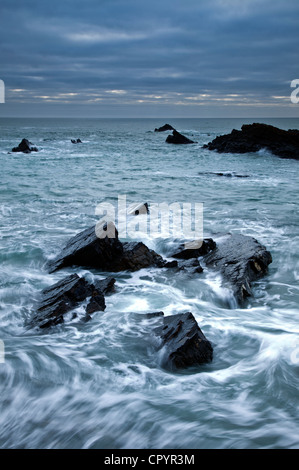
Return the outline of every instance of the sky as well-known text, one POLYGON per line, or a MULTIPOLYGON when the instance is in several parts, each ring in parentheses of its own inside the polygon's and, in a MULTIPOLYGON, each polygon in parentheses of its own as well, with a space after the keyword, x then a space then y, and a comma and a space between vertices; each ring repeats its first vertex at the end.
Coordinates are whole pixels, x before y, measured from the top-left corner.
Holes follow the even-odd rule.
POLYGON ((53 117, 57 116, 89 117, 299 117, 299 105, 290 101, 292 79, 299 79, 299 0, 50 0, 0 0, 0 79, 5 83, 5 103, 0 103, 0 117, 53 117))

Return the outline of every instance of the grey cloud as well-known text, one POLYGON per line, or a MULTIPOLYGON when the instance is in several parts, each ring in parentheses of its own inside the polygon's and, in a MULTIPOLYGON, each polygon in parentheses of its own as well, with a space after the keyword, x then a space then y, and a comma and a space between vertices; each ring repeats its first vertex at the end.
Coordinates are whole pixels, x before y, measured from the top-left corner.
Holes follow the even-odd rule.
MULTIPOLYGON (((136 101, 146 101, 148 95, 169 97, 165 101, 176 104, 178 95, 185 106, 194 106, 203 100, 213 105, 227 95, 227 100, 277 104, 273 96, 286 96, 289 92, 289 82, 298 76, 299 2, 291 0, 249 0, 208 0, 204 1, 192 0, 185 2, 174 0, 143 2, 139 0, 95 0, 33 1, 1 0, 0 39, 1 67, 0 78, 6 82, 8 101, 18 104, 21 94, 13 89, 23 89, 22 101, 44 103, 47 96, 58 102, 67 96, 70 101, 87 102, 101 100, 108 104, 112 102, 127 105, 136 101), (108 94, 108 90, 125 90, 125 94, 108 94), (210 95, 197 100, 197 95, 210 95)), ((155 102, 164 98, 151 98, 155 102)))

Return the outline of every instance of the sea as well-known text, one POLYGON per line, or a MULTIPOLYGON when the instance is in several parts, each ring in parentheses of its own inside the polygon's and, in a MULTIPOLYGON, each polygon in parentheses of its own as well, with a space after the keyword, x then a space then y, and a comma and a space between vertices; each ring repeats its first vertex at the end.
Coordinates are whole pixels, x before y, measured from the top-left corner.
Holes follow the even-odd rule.
MULTIPOLYGON (((8 449, 294 449, 299 447, 298 393, 299 356, 298 316, 299 296, 299 270, 298 161, 280 158, 263 149, 257 153, 239 154, 220 154, 203 148, 204 144, 245 124, 262 122, 286 129, 299 129, 299 119, 181 119, 180 118, 132 119, 20 118, 0 119, 0 148, 1 170, 0 195, 0 448, 8 449), (147 202, 149 207, 159 203, 201 205, 203 237, 214 237, 226 233, 241 234, 254 237, 271 252, 273 260, 267 275, 253 284, 253 294, 242 308, 236 305, 229 287, 217 272, 206 269, 200 274, 168 269, 150 268, 134 272, 109 273, 81 267, 69 267, 51 274, 47 272, 46 263, 58 254, 70 238, 98 222, 97 207, 104 203, 117 210, 120 196, 128 206, 147 202), (28 327, 43 289, 75 272, 91 281, 113 275, 116 280, 114 293, 106 297, 106 310, 93 314, 89 322, 82 321, 85 304, 77 308, 77 317, 67 316, 64 323, 46 330, 28 327), (165 316, 191 311, 201 329, 213 346, 214 356, 211 363, 180 370, 164 368, 152 337, 159 318, 148 318, 145 313, 163 311, 165 316), (172 145, 165 142, 168 132, 153 132, 167 122, 196 143, 189 145, 172 145), (29 154, 10 152, 25 137, 40 150, 29 154), (73 144, 70 140, 80 138, 83 143, 73 144)), ((167 236, 138 231, 133 235, 167 259, 178 236, 170 231, 167 236)), ((132 241, 130 233, 122 233, 123 240, 132 241)))

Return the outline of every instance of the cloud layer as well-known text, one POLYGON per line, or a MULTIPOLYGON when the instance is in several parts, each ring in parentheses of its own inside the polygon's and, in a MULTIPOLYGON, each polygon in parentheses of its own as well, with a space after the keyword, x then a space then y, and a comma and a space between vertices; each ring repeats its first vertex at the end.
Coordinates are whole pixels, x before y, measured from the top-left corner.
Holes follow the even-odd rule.
MULTIPOLYGON (((1 62, 0 77, 6 84, 6 107, 17 110, 25 109, 26 105, 54 107, 66 110, 68 106, 81 105, 99 113, 114 106, 121 107, 130 114, 139 109, 157 110, 157 115, 164 109, 184 111, 186 115, 202 115, 207 108, 216 114, 225 109, 263 109, 270 115, 299 111, 290 100, 290 82, 298 76, 299 0, 172 0, 145 2, 141 0, 64 0, 47 2, 43 0, 2 0, 0 8, 0 42, 1 62)), ((0 112, 4 113, 3 105, 0 112)))

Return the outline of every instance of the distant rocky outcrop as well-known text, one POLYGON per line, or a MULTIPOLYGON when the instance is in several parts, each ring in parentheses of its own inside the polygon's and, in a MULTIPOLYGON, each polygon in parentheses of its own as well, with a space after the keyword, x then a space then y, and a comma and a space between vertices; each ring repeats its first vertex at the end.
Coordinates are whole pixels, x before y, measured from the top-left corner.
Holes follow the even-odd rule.
POLYGON ((33 145, 30 141, 26 139, 22 139, 22 140, 18 146, 13 148, 12 147, 12 152, 21 152, 25 153, 38 152, 38 151, 37 147, 33 146, 33 145))
POLYGON ((175 130, 170 124, 167 124, 163 125, 163 126, 159 128, 155 128, 155 132, 159 132, 170 131, 175 130))
POLYGON ((104 295, 113 290, 115 279, 109 278, 98 281, 94 284, 89 283, 85 278, 81 278, 76 274, 72 274, 42 291, 40 302, 35 314, 31 320, 30 326, 34 327, 47 328, 64 322, 64 315, 73 310, 89 297, 91 297, 86 307, 86 319, 89 319, 91 313, 98 311, 104 311, 106 307, 104 295))
MULTIPOLYGON (((189 312, 163 317, 161 326, 155 328, 155 335, 161 340, 160 347, 162 354, 161 361, 161 365, 171 369, 175 368, 180 369, 211 362, 213 358, 213 349, 211 344, 207 339, 199 327, 192 313, 189 312)), ((159 311, 158 315, 162 314, 159 311)))
POLYGON ((238 234, 227 234, 222 239, 217 241, 217 247, 202 258, 207 268, 217 270, 223 277, 225 284, 232 290, 238 304, 242 306, 246 298, 252 295, 251 283, 267 274, 268 270, 268 266, 272 261, 271 253, 253 237, 246 236, 238 234))
POLYGON ((77 138, 78 139, 71 139, 71 142, 74 144, 82 143, 81 139, 77 138))
POLYGON ((243 125, 240 131, 235 129, 229 134, 216 137, 213 141, 212 141, 202 147, 211 150, 215 150, 221 153, 241 153, 256 152, 262 149, 268 149, 274 154, 282 158, 299 159, 299 130, 283 130, 273 126, 259 123, 255 123, 248 125, 243 125))
POLYGON ((168 135, 166 139, 167 144, 168 143, 175 144, 191 144, 196 143, 185 136, 179 133, 178 131, 174 130, 173 131, 172 135, 168 135))

